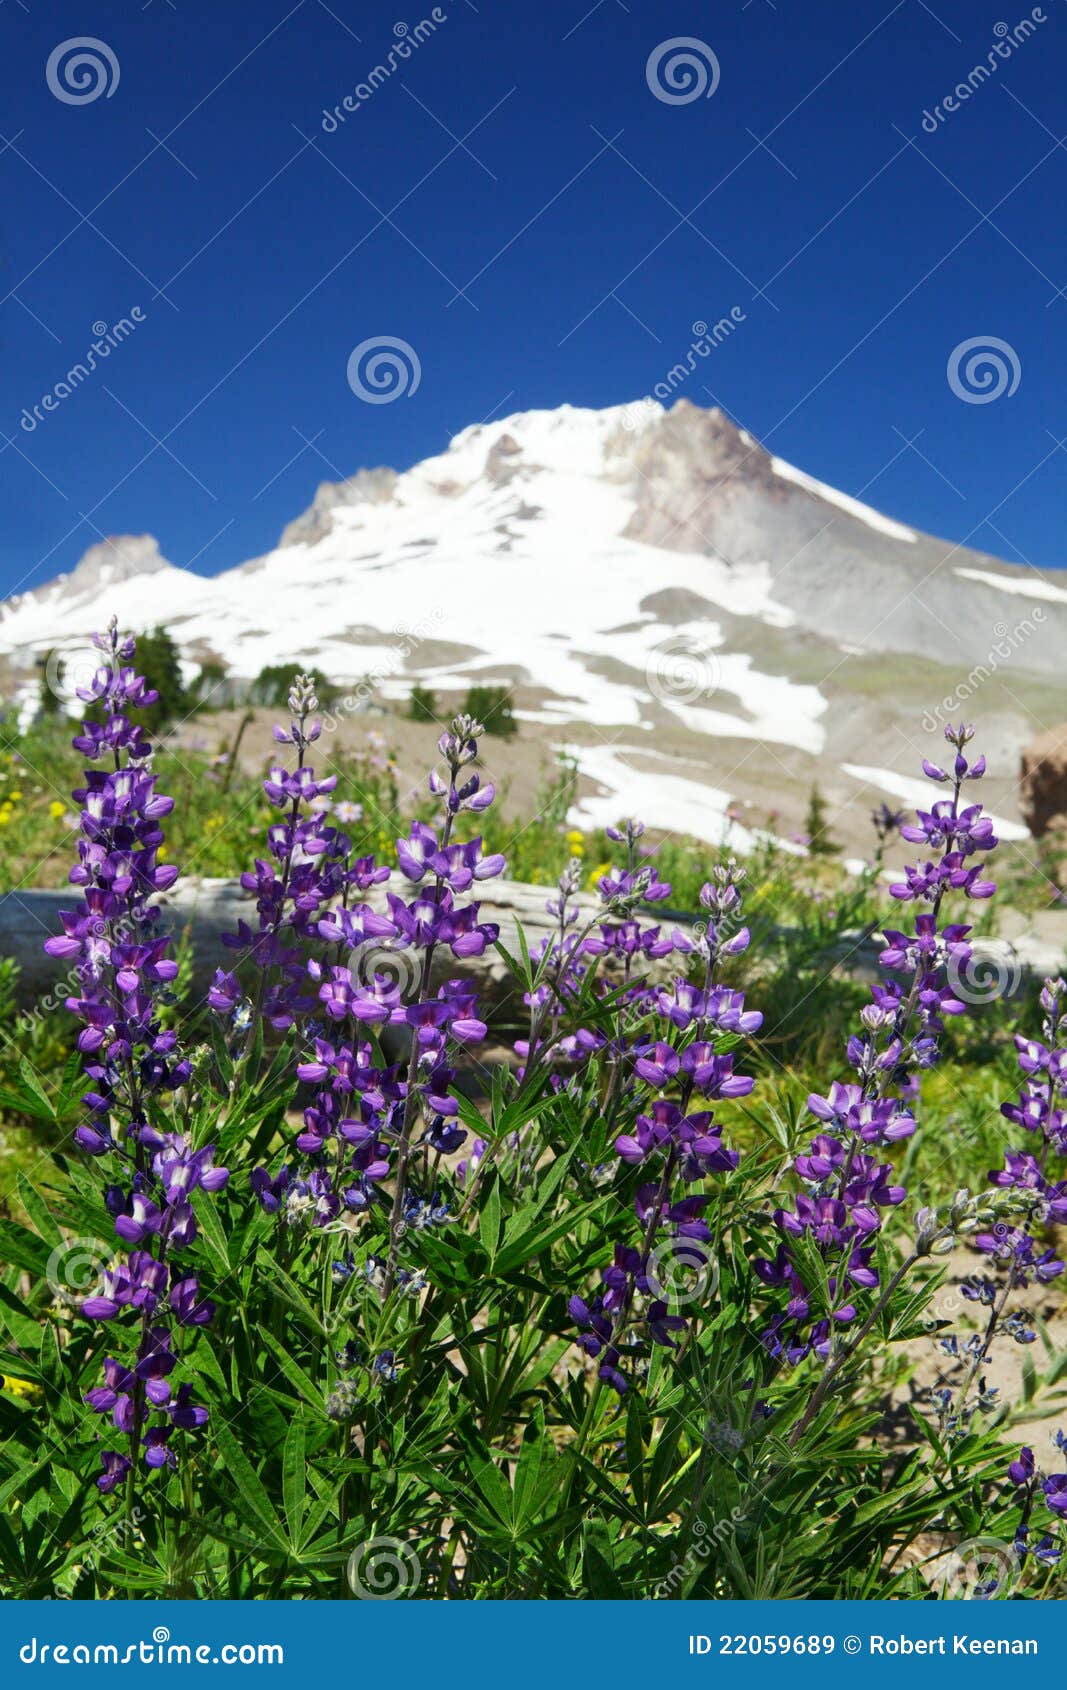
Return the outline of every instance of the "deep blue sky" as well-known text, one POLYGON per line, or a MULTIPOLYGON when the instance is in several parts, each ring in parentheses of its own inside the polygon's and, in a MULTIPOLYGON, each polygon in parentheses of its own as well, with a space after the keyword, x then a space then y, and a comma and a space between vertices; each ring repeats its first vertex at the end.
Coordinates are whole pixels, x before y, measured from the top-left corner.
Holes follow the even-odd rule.
POLYGON ((693 323, 742 309, 746 319, 681 390, 704 405, 716 400, 782 457, 914 524, 1014 559, 1051 567, 1067 562, 1061 519, 1067 478, 1065 382, 1067 150, 1059 144, 1067 63, 1067 5, 1043 0, 1047 21, 932 135, 921 120, 1030 8, 1016 0, 735 0, 709 5, 660 0, 445 0, 446 20, 335 134, 321 120, 386 55, 399 22, 413 28, 432 9, 421 0, 355 6, 344 0, 140 0, 3 0, 0 12, 2 79, 2 360, 0 593, 39 583, 70 567, 100 533, 153 531, 169 559, 212 573, 268 548, 324 480, 379 462, 405 468, 470 423, 523 408, 621 403, 647 393, 689 349, 693 323), (345 376, 352 347, 373 336, 400 336, 417 350, 423 375, 415 396, 372 407, 353 395, 345 376), (961 341, 991 334, 1009 343, 1022 370, 1017 392, 987 404, 966 404, 949 389, 945 363, 961 341), (657 44, 682 35, 705 41, 722 69, 715 96, 670 106, 649 92, 645 62, 657 44), (54 46, 82 34, 105 40, 121 67, 114 95, 75 106, 54 98, 44 72, 54 46), (136 305, 146 319, 98 372, 30 433, 19 421, 89 348, 95 322, 113 323, 136 305))

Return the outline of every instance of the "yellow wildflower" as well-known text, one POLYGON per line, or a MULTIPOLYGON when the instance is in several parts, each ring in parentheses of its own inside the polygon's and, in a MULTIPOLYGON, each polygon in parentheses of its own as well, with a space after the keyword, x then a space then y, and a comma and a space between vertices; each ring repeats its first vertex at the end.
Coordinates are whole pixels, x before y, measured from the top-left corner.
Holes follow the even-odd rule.
POLYGON ((58 800, 53 800, 49 806, 49 814, 55 820, 60 819, 65 813, 66 807, 64 803, 58 800))
POLYGON ((2 1373, 0 1377, 0 1383, 5 1391, 17 1397, 36 1399, 42 1398, 44 1393, 40 1386, 32 1382, 2 1373))

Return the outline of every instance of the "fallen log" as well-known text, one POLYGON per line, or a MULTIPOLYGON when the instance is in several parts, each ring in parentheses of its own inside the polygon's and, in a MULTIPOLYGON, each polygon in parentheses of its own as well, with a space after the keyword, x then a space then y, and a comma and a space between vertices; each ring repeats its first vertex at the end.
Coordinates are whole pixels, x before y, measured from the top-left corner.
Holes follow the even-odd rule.
MULTIPOLYGON (((60 930, 59 912, 77 905, 74 889, 43 890, 31 889, 0 895, 0 957, 12 957, 18 965, 17 1002, 43 1013, 61 1005, 77 984, 71 969, 46 955, 43 941, 60 930)), ((159 900, 175 939, 187 938, 192 967, 192 991, 203 997, 218 967, 232 967, 239 954, 222 946, 222 934, 235 931, 240 920, 256 928, 255 900, 236 879, 188 877, 159 900)), ((1041 979, 1064 969, 1064 946, 1024 934, 1015 940, 976 939, 965 985, 975 1002, 1015 996, 1032 978, 1041 979)), ((544 908, 553 889, 499 879, 479 888, 482 919, 499 924, 501 941, 512 954, 518 954, 517 926, 521 923, 531 951, 556 927, 544 908)), ((514 996, 514 984, 503 958, 493 949, 483 957, 457 961, 445 953, 434 967, 434 982, 452 975, 474 978, 487 1005, 494 1008, 514 996)), ((877 978, 881 941, 875 934, 843 933, 825 955, 825 964, 865 981, 877 978)), ((393 971, 407 985, 414 954, 391 950, 385 943, 356 960, 365 979, 376 968, 393 971)), ((696 915, 661 910, 656 917, 666 930, 696 925, 696 915)), ((596 912, 599 900, 589 893, 576 897, 583 922, 596 912)), ((384 908, 384 890, 377 887, 370 901, 384 908)), ((776 929, 776 939, 788 943, 789 929, 776 929)))

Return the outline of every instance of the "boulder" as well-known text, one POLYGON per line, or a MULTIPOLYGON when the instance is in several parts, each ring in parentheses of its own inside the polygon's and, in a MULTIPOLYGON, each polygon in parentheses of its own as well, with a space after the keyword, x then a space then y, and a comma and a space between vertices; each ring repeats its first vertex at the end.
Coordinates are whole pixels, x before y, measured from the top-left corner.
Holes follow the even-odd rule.
POLYGON ((1024 820, 1034 837, 1042 837, 1051 832, 1067 832, 1067 723, 1046 731, 1024 748, 1021 757, 1020 780, 1020 803, 1024 820))

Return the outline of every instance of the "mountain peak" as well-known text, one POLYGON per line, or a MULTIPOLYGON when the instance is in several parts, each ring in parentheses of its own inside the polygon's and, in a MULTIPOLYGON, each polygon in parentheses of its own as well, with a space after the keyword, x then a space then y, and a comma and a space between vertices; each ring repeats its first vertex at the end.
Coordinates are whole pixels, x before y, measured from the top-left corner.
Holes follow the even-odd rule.
POLYGON ((172 567, 162 555, 156 538, 149 534, 107 536, 88 548, 68 578, 68 584, 81 589, 110 586, 144 575, 150 575, 172 567))

